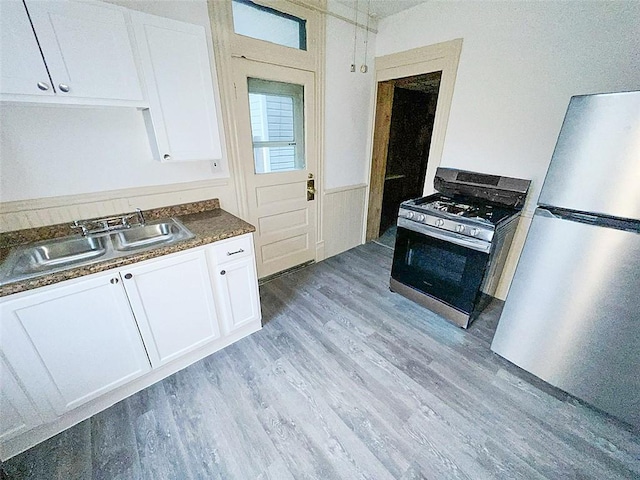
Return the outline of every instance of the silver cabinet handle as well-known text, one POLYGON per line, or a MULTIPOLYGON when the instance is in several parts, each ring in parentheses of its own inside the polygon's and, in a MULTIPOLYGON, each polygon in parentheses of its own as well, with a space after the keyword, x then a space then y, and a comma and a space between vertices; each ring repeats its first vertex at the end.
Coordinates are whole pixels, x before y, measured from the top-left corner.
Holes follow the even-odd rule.
POLYGON ((245 251, 242 248, 238 250, 233 252, 227 252, 227 256, 235 255, 236 254, 242 253, 245 251))
POLYGON ((62 84, 59 84, 59 88, 61 92, 68 93, 70 91, 70 87, 68 85, 64 84, 60 83, 62 84))
POLYGON ((171 159, 171 155, 169 154, 164 154, 163 157, 164 160, 169 160, 171 159))
POLYGON ((221 275, 225 275, 226 273, 225 269, 224 271, 223 269, 220 273, 221 275))
POLYGON ((126 279, 130 279, 134 276, 130 273, 128 273, 124 275, 124 278, 126 279))
POLYGON ((119 279, 117 278, 112 278, 111 280, 110 278, 110 283, 115 285, 119 283, 119 279))
POLYGON ((37 82, 37 86, 40 90, 45 91, 49 90, 49 88, 50 88, 48 84, 44 82, 37 82))

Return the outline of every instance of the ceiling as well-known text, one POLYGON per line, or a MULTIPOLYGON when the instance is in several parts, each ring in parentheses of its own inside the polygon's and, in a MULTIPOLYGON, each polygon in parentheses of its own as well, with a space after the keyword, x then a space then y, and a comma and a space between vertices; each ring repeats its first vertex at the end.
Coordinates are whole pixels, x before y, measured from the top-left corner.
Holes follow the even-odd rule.
POLYGON ((429 0, 336 0, 340 3, 354 9, 357 7, 359 11, 366 14, 368 5, 370 2, 370 9, 369 9, 371 16, 378 19, 387 17, 420 4, 425 3, 429 0))

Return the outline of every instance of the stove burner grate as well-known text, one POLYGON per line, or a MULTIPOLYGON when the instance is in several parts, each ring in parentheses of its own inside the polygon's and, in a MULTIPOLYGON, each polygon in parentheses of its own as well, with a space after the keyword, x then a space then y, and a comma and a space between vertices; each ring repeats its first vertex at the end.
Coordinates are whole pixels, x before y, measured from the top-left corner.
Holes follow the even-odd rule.
POLYGON ((451 201, 446 201, 438 200, 424 206, 428 209, 435 210, 458 216, 479 216, 479 209, 475 206, 459 203, 451 201))

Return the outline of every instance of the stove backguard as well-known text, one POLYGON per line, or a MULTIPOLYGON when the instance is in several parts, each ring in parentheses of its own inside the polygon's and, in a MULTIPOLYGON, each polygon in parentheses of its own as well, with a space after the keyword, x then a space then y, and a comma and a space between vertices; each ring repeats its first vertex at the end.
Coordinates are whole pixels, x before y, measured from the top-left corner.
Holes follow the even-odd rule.
POLYGON ((438 167, 434 181, 434 188, 445 195, 455 197, 470 197, 500 205, 521 208, 524 204, 530 184, 529 180, 485 174, 442 167, 438 167))

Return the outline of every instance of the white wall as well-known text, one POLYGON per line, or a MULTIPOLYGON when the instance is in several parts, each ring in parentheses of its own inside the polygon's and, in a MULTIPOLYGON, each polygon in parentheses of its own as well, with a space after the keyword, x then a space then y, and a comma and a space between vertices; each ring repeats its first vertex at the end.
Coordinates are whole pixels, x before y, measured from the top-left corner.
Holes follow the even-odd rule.
MULTIPOLYGON (((327 15, 326 43, 325 138, 325 189, 331 189, 360 184, 368 182, 369 148, 372 121, 371 117, 375 70, 374 66, 375 34, 369 33, 367 59, 368 73, 361 73, 360 68, 364 62, 365 46, 365 30, 358 27, 356 51, 356 72, 350 72, 350 66, 353 60, 354 33, 355 25, 327 15)), ((328 9, 348 18, 354 19, 353 10, 331 1, 328 9)), ((364 22, 364 18, 359 18, 359 22, 364 22)))
POLYGON ((380 21, 376 43, 376 57, 457 38, 464 38, 445 142, 441 165, 490 173, 532 179, 532 189, 496 295, 504 300, 509 287, 570 97, 579 94, 640 89, 640 2, 429 2, 380 21))
POLYGON ((640 2, 430 2, 380 21, 375 51, 378 56, 458 38, 464 39, 441 165, 526 178, 534 180, 527 210, 532 210, 539 193, 569 99, 572 95, 600 92, 640 89, 640 2))
MULTIPOLYGON (((100 192, 127 188, 201 181, 216 178, 210 162, 161 163, 153 159, 148 137, 141 112, 131 108, 119 108, 1 105, 0 110, 0 142, 1 166, 0 201, 6 202, 57 196, 100 192)), ((205 0, 174 1, 157 2, 120 0, 111 2, 150 13, 202 25, 210 32, 208 12, 205 0)), ((224 199, 235 199, 225 186, 215 193, 224 199)), ((232 211, 236 210, 235 200, 222 205, 232 211)), ((208 33, 210 53, 212 36, 208 33)))

